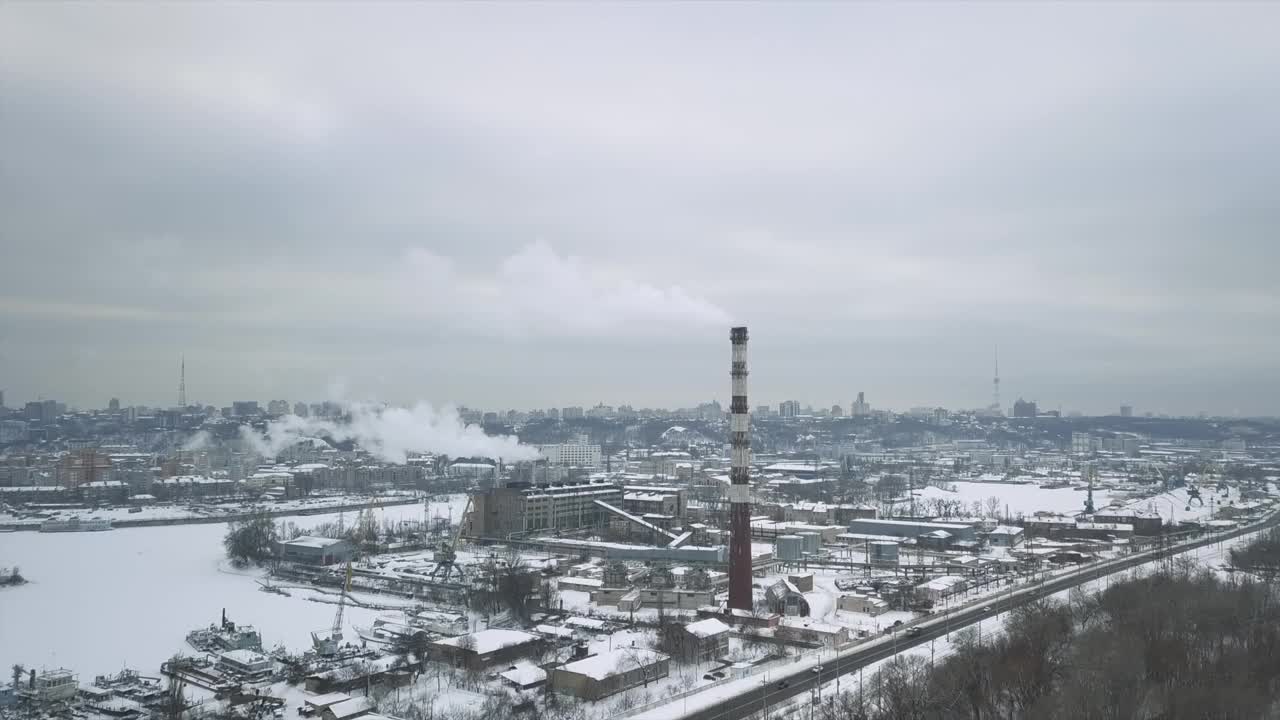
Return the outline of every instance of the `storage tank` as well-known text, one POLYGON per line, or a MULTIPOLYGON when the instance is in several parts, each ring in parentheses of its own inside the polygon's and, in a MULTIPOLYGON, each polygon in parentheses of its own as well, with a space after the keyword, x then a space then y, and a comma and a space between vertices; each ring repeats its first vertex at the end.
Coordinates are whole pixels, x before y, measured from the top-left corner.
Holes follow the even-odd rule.
POLYGON ((803 531, 798 533, 802 540, 803 546, 803 552, 807 553, 812 557, 816 556, 819 552, 821 548, 821 535, 813 531, 803 531))
POLYGON ((803 542, 802 538, 796 535, 783 535, 776 538, 776 559, 783 562, 797 562, 802 559, 803 547, 803 542))
POLYGON ((887 541, 874 541, 869 543, 869 560, 870 564, 897 565, 899 562, 899 547, 898 543, 887 541))

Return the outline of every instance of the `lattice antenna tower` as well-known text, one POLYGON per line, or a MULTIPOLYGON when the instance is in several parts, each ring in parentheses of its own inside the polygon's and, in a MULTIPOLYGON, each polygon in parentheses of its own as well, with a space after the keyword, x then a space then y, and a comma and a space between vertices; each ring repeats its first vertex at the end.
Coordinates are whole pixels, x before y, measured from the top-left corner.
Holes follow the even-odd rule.
POLYGON ((178 389, 178 408, 185 408, 187 404, 185 382, 185 355, 183 355, 181 359, 180 370, 180 379, 178 389))

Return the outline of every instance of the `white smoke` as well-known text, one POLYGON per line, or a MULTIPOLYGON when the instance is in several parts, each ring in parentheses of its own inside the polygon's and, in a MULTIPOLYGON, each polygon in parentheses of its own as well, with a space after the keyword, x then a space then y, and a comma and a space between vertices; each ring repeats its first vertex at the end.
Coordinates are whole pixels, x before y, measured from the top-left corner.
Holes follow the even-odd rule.
POLYGON ((195 451, 204 449, 209 446, 212 438, 208 431, 201 430, 192 434, 183 445, 181 449, 185 451, 195 451))
POLYGON ((339 421, 321 418, 305 418, 289 415, 270 422, 264 433, 247 426, 241 426, 241 436, 262 456, 273 457, 303 439, 319 435, 338 441, 352 441, 382 461, 404 464, 410 452, 427 452, 459 457, 483 457, 509 461, 533 460, 539 456, 534 448, 521 444, 514 436, 489 436, 477 425, 464 425, 454 407, 437 410, 425 402, 406 408, 357 403, 345 405, 350 419, 339 421))

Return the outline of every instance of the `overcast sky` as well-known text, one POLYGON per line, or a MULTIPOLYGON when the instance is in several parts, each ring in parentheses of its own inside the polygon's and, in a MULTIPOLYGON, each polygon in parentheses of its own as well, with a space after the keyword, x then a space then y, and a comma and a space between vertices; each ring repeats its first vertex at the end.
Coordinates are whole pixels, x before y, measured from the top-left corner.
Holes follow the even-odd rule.
POLYGON ((1280 4, 1166 3, 465 4, 131 3, 125 5, 5 3, 0 5, 0 378, 10 407, 40 396, 83 406, 174 403, 183 352, 190 400, 223 405, 234 399, 357 397, 503 408, 626 403, 645 408, 729 399, 729 325, 750 325, 751 402, 848 403, 861 389, 875 407, 974 407, 990 403, 993 347, 999 345, 1004 404, 1022 395, 1046 408, 1268 414, 1280 412, 1280 4))

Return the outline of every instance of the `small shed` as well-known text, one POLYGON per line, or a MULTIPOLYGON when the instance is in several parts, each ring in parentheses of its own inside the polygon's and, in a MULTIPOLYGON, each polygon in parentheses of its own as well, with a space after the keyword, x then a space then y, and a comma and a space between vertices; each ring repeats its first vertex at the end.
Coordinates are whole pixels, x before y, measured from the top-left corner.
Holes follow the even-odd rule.
POLYGON ((499 674, 503 681, 516 689, 523 690, 534 688, 546 684, 547 674, 545 670, 530 663, 517 663, 499 674))

